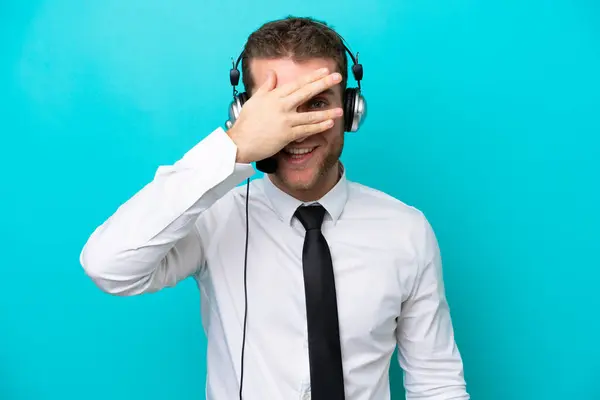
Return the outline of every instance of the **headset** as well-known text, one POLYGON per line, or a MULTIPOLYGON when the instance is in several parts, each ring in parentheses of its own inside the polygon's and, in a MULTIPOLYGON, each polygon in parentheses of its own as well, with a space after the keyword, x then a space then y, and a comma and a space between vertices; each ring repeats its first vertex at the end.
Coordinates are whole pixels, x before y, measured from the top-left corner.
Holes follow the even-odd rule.
MULTIPOLYGON (((366 117, 367 110, 366 101, 361 92, 361 81, 363 77, 363 66, 358 61, 358 52, 355 56, 342 36, 329 27, 316 21, 311 21, 336 34, 353 62, 351 69, 357 84, 355 88, 346 88, 344 95, 344 132, 357 132, 362 125, 366 117)), ((250 179, 248 178, 246 184, 245 214, 246 222, 244 268, 243 276, 245 304, 241 355, 239 399, 242 400, 244 369, 244 359, 248 310, 247 283, 247 270, 249 227, 249 201, 250 179)), ((229 118, 225 124, 229 130, 238 118, 244 104, 250 96, 245 92, 238 93, 236 88, 239 83, 240 73, 238 67, 244 54, 242 50, 236 61, 232 61, 232 68, 229 73, 230 83, 233 89, 233 99, 229 107, 229 118)), ((276 172, 277 168, 277 161, 272 157, 255 162, 257 169, 268 174, 276 172)))
MULTIPOLYGON (((343 105, 344 115, 344 131, 349 132, 357 132, 366 118, 367 110, 366 101, 361 92, 361 81, 363 77, 363 66, 358 61, 358 57, 359 53, 353 54, 344 38, 326 25, 316 22, 314 22, 332 32, 338 37, 353 62, 351 69, 357 84, 357 88, 346 88, 344 95, 344 101, 343 105)), ((248 92, 238 93, 236 88, 239 83, 240 77, 240 72, 238 67, 245 53, 243 49, 235 62, 232 58, 232 67, 229 73, 230 83, 233 89, 233 99, 230 104, 228 113, 229 117, 225 124, 228 129, 231 128, 239 116, 244 104, 249 98, 248 92)), ((277 163, 272 157, 264 160, 260 160, 256 162, 257 169, 265 173, 274 173, 277 168, 277 163)))

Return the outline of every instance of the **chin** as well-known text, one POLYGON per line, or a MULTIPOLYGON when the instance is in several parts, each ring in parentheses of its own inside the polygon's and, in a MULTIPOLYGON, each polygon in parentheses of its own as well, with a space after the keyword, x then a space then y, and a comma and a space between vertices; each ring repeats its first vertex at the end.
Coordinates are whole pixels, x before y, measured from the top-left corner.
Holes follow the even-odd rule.
POLYGON ((276 173, 277 180, 278 180, 286 187, 292 190, 308 190, 316 186, 320 174, 318 169, 313 167, 314 168, 309 168, 300 170, 286 169, 279 169, 276 173))

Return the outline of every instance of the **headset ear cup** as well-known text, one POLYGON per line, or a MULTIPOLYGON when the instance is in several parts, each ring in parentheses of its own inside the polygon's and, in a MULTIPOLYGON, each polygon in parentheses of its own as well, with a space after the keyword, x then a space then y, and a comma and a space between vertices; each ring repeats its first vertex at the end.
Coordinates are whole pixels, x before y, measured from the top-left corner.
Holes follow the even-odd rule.
POLYGON ((347 88, 345 92, 344 109, 344 129, 346 132, 350 132, 352 128, 354 117, 354 112, 356 92, 355 88, 347 88))
POLYGON ((230 127, 234 124, 238 117, 244 104, 248 98, 246 92, 243 92, 236 96, 235 96, 229 107, 229 119, 227 122, 227 126, 230 127))
POLYGON ((367 105, 365 100, 361 93, 357 90, 355 95, 354 112, 354 117, 355 121, 352 123, 354 124, 353 129, 354 132, 359 130, 363 123, 366 118, 367 110, 367 105))
POLYGON ((240 106, 241 107, 243 106, 248 99, 248 96, 246 92, 243 92, 239 94, 240 106))

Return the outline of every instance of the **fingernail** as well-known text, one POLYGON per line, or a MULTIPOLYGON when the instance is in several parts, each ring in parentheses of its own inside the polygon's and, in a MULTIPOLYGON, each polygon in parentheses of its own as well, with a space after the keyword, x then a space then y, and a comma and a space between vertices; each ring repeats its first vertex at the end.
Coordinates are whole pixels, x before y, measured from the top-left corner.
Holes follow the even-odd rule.
POLYGON ((342 77, 341 78, 341 74, 337 73, 334 73, 332 77, 333 80, 337 82, 338 81, 340 81, 342 77))
POLYGON ((322 68, 317 71, 321 74, 327 74, 328 72, 328 68, 322 68))

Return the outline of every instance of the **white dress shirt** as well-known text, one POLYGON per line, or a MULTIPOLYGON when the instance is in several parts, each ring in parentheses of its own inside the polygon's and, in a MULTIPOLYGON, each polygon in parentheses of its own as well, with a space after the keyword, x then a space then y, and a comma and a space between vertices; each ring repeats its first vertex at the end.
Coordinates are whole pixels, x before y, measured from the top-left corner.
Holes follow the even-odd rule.
MULTIPOLYGON (((196 280, 200 294, 202 322, 207 336, 207 375, 206 398, 210 400, 233 400, 238 398, 244 313, 244 254, 246 235, 246 185, 239 185, 256 172, 252 165, 236 163, 236 146, 222 129, 218 128, 195 146, 173 165, 160 167, 154 179, 123 205, 91 235, 81 254, 81 263, 86 272, 104 292, 125 296, 154 292, 192 276, 196 280)), ((338 184, 319 201, 327 211, 322 231, 331 249, 336 281, 346 398, 350 400, 388 400, 390 396, 388 373, 394 350, 398 346, 399 362, 405 373, 406 399, 468 400, 461 357, 455 343, 450 315, 444 292, 440 254, 433 231, 421 212, 381 192, 347 180, 344 172, 338 184)), ((309 365, 302 260, 304 229, 293 214, 302 203, 276 188, 266 175, 250 182, 247 275, 248 314, 243 387, 244 400, 290 400, 310 398, 309 365)))

